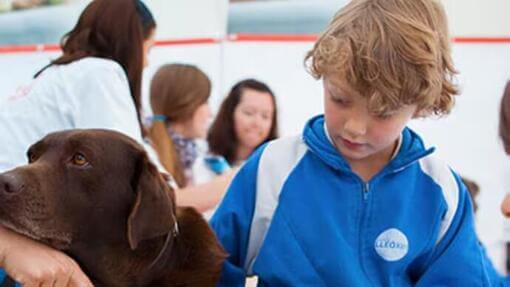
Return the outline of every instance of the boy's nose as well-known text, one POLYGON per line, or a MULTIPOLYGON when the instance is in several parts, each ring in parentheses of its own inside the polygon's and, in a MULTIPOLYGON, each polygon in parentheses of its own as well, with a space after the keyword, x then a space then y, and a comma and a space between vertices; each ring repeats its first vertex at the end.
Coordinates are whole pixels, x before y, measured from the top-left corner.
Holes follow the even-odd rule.
POLYGON ((365 134, 367 129, 367 125, 365 121, 361 119, 351 119, 346 122, 346 123, 344 128, 348 135, 352 137, 356 137, 361 136, 365 134))

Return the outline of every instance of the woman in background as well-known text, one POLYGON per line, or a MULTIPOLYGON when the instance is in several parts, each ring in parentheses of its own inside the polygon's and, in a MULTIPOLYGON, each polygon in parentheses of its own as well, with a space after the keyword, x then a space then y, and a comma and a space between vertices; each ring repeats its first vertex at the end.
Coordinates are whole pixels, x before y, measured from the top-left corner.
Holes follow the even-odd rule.
MULTIPOLYGON (((61 44, 62 54, 36 74, 32 83, 21 93, 9 98, 0 107, 0 172, 26 163, 25 152, 30 145, 51 132, 67 129, 82 128, 99 128, 115 130, 125 134, 144 144, 140 118, 142 70, 147 64, 147 54, 153 43, 156 22, 148 8, 140 0, 93 0, 82 12, 75 27, 64 36, 61 44)), ((8 275, 24 286, 92 286, 77 264, 66 255, 1 227, 0 232, 0 267, 4 268, 8 275)))
POLYGON ((278 125, 276 99, 270 88, 265 84, 259 81, 252 79, 247 79, 239 82, 234 85, 227 96, 222 103, 218 113, 209 131, 207 139, 210 152, 224 157, 231 166, 238 166, 244 162, 258 146, 266 142, 274 139, 278 137, 278 125))

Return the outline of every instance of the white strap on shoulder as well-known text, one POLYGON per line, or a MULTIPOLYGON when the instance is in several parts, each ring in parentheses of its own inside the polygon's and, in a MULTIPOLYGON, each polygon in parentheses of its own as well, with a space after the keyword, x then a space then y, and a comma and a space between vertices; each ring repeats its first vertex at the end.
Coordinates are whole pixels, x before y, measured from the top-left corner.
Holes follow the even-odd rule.
POLYGON ((458 208, 459 198, 459 188, 452 171, 450 169, 447 164, 440 160, 433 154, 432 154, 419 161, 422 170, 427 174, 440 186, 443 193, 443 196, 447 204, 447 211, 441 223, 439 234, 436 241, 436 245, 440 242, 445 235, 451 225, 458 208))
POLYGON ((264 239, 271 222, 278 203, 280 192, 288 176, 303 157, 307 150, 307 148, 300 136, 294 136, 276 140, 268 144, 261 156, 259 163, 257 177, 256 198, 255 209, 251 226, 248 244, 247 255, 244 267, 248 275, 252 275, 252 271, 253 265, 262 245, 264 239))

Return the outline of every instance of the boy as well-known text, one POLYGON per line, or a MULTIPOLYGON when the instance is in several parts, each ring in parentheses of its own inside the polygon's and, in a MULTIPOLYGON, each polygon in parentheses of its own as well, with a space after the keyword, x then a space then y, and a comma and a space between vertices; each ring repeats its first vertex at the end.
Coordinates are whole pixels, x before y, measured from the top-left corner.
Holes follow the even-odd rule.
POLYGON ((220 286, 243 286, 246 276, 257 275, 261 286, 484 286, 489 284, 484 267, 484 261, 473 227, 473 212, 465 187, 456 174, 434 156, 434 149, 425 149, 420 137, 405 126, 412 117, 447 114, 453 105, 453 98, 457 91, 451 80, 454 71, 450 55, 445 15, 440 4, 432 0, 353 0, 338 13, 306 57, 312 75, 323 80, 325 116, 314 117, 307 123, 302 136, 277 140, 258 150, 239 172, 211 222, 219 238, 230 255, 224 269, 220 286))

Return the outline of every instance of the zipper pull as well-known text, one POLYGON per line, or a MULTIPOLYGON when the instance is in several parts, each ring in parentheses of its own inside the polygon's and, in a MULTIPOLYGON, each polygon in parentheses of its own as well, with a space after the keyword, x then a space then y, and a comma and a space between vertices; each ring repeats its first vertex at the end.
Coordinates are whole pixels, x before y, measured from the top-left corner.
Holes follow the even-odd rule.
POLYGON ((367 200, 369 191, 369 184, 367 181, 365 184, 364 182, 363 192, 364 190, 363 195, 364 200, 367 200))

